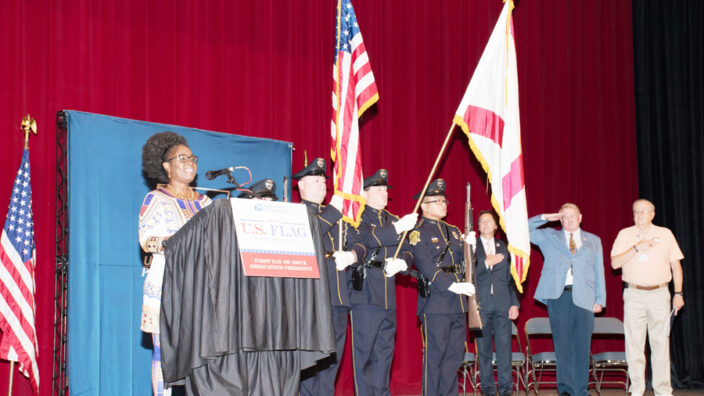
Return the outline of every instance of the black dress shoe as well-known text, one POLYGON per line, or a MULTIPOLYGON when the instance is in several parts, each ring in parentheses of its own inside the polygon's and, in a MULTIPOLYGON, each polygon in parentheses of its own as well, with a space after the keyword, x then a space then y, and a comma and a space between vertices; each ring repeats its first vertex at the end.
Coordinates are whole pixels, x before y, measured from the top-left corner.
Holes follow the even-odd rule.
POLYGON ((567 392, 564 392, 560 393, 560 396, 569 396, 571 395, 567 392))

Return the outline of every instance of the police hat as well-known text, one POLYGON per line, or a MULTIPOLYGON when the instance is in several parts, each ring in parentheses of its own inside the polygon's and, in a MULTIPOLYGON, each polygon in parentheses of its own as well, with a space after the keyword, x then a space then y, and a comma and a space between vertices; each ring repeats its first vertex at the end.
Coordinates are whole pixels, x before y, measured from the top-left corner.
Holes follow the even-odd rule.
POLYGON ((392 187, 387 184, 388 173, 386 169, 379 169, 375 174, 368 178, 364 179, 364 190, 372 186, 387 186, 387 190, 392 187))
POLYGON ((279 200, 275 193, 276 187, 275 182, 271 179, 263 179, 253 184, 250 189, 251 193, 246 191, 241 193, 237 198, 264 198, 269 197, 275 200, 279 200))
POLYGON ((295 180, 299 180, 306 176, 325 176, 327 179, 326 170, 326 164, 324 159, 319 157, 313 160, 308 166, 296 173, 292 176, 295 180))
MULTIPOLYGON (((446 185, 443 179, 437 179, 431 182, 426 191, 425 196, 445 196, 445 187, 446 185)), ((412 199, 416 200, 419 198, 422 192, 418 192, 412 199)))

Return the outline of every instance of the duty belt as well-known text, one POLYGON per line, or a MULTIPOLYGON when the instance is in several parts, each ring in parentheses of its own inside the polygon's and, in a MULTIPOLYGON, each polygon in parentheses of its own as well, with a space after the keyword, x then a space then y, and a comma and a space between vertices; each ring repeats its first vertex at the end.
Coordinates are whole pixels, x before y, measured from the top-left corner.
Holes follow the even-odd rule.
POLYGON ((369 268, 382 268, 384 265, 384 261, 373 260, 368 262, 367 261, 366 266, 369 268))
POLYGON ((445 267, 440 267, 439 269, 446 273, 456 273, 456 268, 453 266, 447 266, 445 267))

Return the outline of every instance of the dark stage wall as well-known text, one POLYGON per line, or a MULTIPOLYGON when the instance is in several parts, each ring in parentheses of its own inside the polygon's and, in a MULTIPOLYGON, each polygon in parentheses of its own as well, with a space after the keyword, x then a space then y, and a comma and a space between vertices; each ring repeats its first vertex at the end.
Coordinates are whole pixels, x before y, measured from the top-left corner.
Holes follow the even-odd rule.
MULTIPOLYGON (((4 215, 21 152, 20 120, 28 111, 38 120, 39 136, 32 138, 31 148, 38 259, 37 291, 40 352, 41 394, 51 393, 55 191, 55 112, 66 108, 150 121, 291 141, 295 144, 293 163, 300 166, 306 149, 310 158, 328 154, 336 1, 147 1, 4 1, 0 21, 0 122, 3 149, 0 158, 0 206, 4 215)), ((556 211, 565 200, 579 204, 584 214, 584 228, 601 236, 607 256, 618 229, 631 224, 630 204, 637 194, 631 2, 606 0, 580 2, 520 0, 514 12, 517 45, 528 214, 556 211)), ((389 168, 392 201, 389 208, 398 214, 412 210, 411 196, 421 188, 502 6, 500 0, 448 0, 441 2, 389 0, 359 0, 354 3, 380 93, 380 101, 365 116, 361 134, 364 166, 368 176, 379 167, 389 168)), ((421 342, 415 315, 415 289, 399 285, 397 351, 391 380, 393 392, 419 391, 421 375, 421 342)), ((475 209, 489 208, 485 177, 459 130, 438 172, 449 183, 450 222, 461 226, 464 182, 473 183, 475 209)), ((546 316, 546 310, 532 300, 542 263, 540 253, 534 250, 519 325, 531 316, 546 316)), ((607 270, 608 302, 606 315, 621 317, 620 276, 607 270)), ((348 354, 337 385, 341 395, 352 393, 351 363, 348 354)), ((20 378, 15 385, 18 395, 29 395, 28 382, 20 378)), ((7 365, 0 364, 0 390, 5 388, 7 365)), ((119 172, 121 163, 103 163, 119 172)))

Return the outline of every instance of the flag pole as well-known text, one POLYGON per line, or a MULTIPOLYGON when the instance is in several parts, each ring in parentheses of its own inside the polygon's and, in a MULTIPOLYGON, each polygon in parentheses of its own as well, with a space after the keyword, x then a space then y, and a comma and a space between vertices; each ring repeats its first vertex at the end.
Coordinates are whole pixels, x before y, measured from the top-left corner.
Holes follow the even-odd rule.
MULTIPOLYGON (((454 121, 449 129, 439 153, 436 158, 433 166, 427 178, 423 187, 419 198, 416 203, 412 213, 417 212, 424 197, 427 189, 430 183, 432 178, 436 171, 440 161, 446 149, 450 139, 456 126, 454 121)), ((393 258, 396 259, 402 247, 403 242, 406 238, 408 231, 404 231, 400 241, 393 258)))
MULTIPOLYGON (((29 150, 29 137, 32 132, 35 136, 37 133, 36 121, 28 114, 21 120, 21 130, 25 136, 24 146, 24 150, 29 150)), ((14 375, 14 368, 15 362, 14 360, 10 360, 9 372, 8 387, 7 395, 10 396, 12 395, 12 391, 14 375)))
POLYGON ((11 396, 12 394, 13 379, 14 369, 14 361, 10 361, 10 365, 9 370, 10 370, 9 375, 8 392, 8 396, 11 396))

